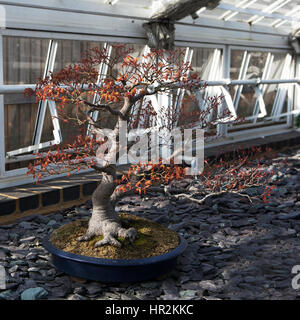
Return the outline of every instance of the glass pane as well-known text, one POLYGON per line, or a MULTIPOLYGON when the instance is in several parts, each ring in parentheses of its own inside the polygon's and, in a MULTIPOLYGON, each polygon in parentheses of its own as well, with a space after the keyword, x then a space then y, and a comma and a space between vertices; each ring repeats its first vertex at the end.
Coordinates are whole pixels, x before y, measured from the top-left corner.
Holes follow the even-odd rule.
POLYGON ((32 103, 30 104, 7 104, 4 106, 5 126, 5 150, 10 151, 25 147, 31 145, 34 128, 37 109, 37 104, 32 103))
MULTIPOLYGON (((266 67, 267 59, 271 59, 272 63, 270 65, 269 74, 267 75, 267 79, 280 79, 281 77, 286 54, 282 53, 254 52, 249 50, 250 60, 245 75, 242 79, 249 79, 262 78, 266 67)), ((238 105, 237 112, 238 115, 244 117, 251 117, 261 112, 257 103, 257 94, 255 91, 255 86, 251 85, 243 85, 238 105), (256 105, 256 114, 254 111, 256 105)), ((271 116, 275 98, 278 91, 278 84, 274 84, 270 85, 258 86, 263 92, 263 97, 266 109, 267 115, 256 119, 257 121, 253 123, 253 119, 246 120, 243 124, 249 124, 257 126, 267 125, 274 123, 274 119, 266 119, 271 116)), ((232 50, 230 75, 232 79, 238 79, 243 59, 245 58, 244 53, 246 51, 236 50, 232 50)), ((235 93, 239 86, 231 86, 230 91, 232 99, 234 97, 235 93)), ((287 112, 287 98, 286 96, 281 113, 287 112)), ((282 117, 281 122, 286 121, 286 117, 282 117)))
POLYGON ((246 79, 261 78, 263 73, 264 68, 265 66, 268 53, 266 52, 252 52, 253 51, 250 52, 251 56, 248 67, 246 75, 246 79))
POLYGON ((192 59, 191 64, 195 72, 197 72, 203 80, 207 80, 209 70, 208 66, 208 62, 213 53, 215 49, 209 48, 193 48, 193 55, 192 59))
MULTIPOLYGON (((213 80, 210 72, 213 67, 213 56, 216 49, 210 48, 193 48, 193 55, 191 63, 193 70, 199 74, 201 79, 205 80, 213 80)), ((182 125, 187 126, 191 125, 196 124, 199 119, 200 103, 195 95, 190 93, 189 91, 185 91, 180 117, 177 125, 182 125)), ((201 95, 202 104, 205 98, 204 89, 203 91, 198 93, 198 99, 201 95)), ((212 95, 215 95, 213 87, 209 87, 207 92, 212 92, 212 95)), ((216 114, 211 114, 211 120, 216 117, 216 114)), ((212 133, 214 130, 214 128, 206 128, 212 133)), ((215 74, 213 77, 217 76, 215 74)))
POLYGON ((69 40, 58 40, 58 45, 55 63, 54 72, 60 71, 61 69, 70 65, 70 64, 80 62, 82 58, 83 53, 89 49, 97 47, 101 50, 104 44, 100 42, 87 41, 69 40))
MULTIPOLYGON (((43 76, 49 40, 43 39, 3 36, 3 60, 4 84, 34 84, 39 78, 43 76)), ((32 142, 32 138, 34 129, 37 110, 37 105, 34 97, 31 98, 25 97, 23 93, 16 94, 4 94, 5 132, 5 150, 10 151, 29 146, 32 142)))
MULTIPOLYGON (((238 115, 242 117, 253 116, 254 107, 256 100, 256 96, 255 89, 253 85, 244 85, 241 92, 237 111, 238 115)), ((248 66, 245 75, 242 79, 248 80, 252 79, 261 78, 264 70, 268 54, 267 52, 254 52, 249 52, 250 58, 248 66)), ((238 79, 243 60, 244 55, 244 51, 238 50, 232 50, 230 75, 231 79, 238 79)), ((235 93, 239 86, 231 86, 230 91, 232 99, 235 93)))
MULTIPOLYGON (((263 96, 266 107, 267 112, 267 116, 270 116, 271 114, 274 102, 278 88, 278 84, 271 84, 265 86, 265 91, 263 96)), ((274 53, 273 56, 274 56, 273 61, 270 72, 269 79, 276 79, 280 78, 282 70, 284 64, 284 60, 286 55, 283 53, 274 53)), ((287 104, 285 100, 284 109, 286 110, 286 104, 287 104)), ((260 119, 261 122, 265 119, 260 119)), ((281 111, 283 112, 281 113, 286 112, 286 111, 281 111)))
POLYGON ((36 82, 38 78, 43 76, 44 69, 49 40, 32 38, 12 37, 3 36, 3 42, 4 80, 4 84, 31 84, 36 82))
POLYGON ((41 142, 46 142, 54 140, 53 129, 54 129, 53 127, 52 118, 49 109, 49 107, 47 107, 46 110, 43 127, 42 129, 41 142))

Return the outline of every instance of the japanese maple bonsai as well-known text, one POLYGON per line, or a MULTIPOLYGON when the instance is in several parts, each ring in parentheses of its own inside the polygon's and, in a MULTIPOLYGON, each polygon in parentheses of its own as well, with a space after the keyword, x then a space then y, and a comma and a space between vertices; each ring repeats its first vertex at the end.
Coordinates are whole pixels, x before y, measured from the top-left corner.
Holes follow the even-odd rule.
MULTIPOLYGON (((56 73, 52 73, 44 79, 40 79, 34 91, 27 90, 28 94, 35 94, 37 101, 48 99, 56 101, 59 120, 84 129, 85 133, 78 135, 71 143, 59 145, 50 151, 37 153, 37 159, 29 167, 29 172, 39 180, 42 176, 63 173, 89 168, 94 168, 99 174, 100 183, 92 195, 92 215, 89 221, 87 231, 77 241, 88 241, 101 234, 104 238, 96 242, 95 247, 106 245, 121 246, 118 237, 134 242, 138 235, 138 230, 124 227, 115 209, 116 204, 122 197, 135 193, 141 194, 154 189, 169 196, 185 197, 201 205, 208 196, 226 192, 238 192, 250 183, 255 183, 266 176, 257 167, 249 171, 241 170, 248 158, 240 159, 238 164, 220 162, 213 166, 206 162, 205 170, 197 176, 205 189, 213 192, 200 199, 193 194, 184 193, 172 195, 171 187, 165 188, 175 180, 184 178, 187 169, 171 160, 175 153, 169 157, 168 162, 159 161, 133 165, 123 174, 122 178, 118 177, 117 167, 113 160, 119 161, 121 151, 120 136, 121 127, 126 122, 129 129, 142 128, 150 128, 156 124, 148 122, 157 113, 148 97, 162 93, 171 95, 176 90, 186 90, 191 93, 205 86, 189 64, 183 61, 184 51, 178 50, 167 52, 160 50, 151 50, 140 59, 132 56, 130 48, 122 45, 113 45, 113 54, 109 55, 106 49, 93 49, 87 52, 81 62, 69 66, 56 73), (112 133, 116 138, 107 151, 102 151, 108 136, 104 130, 104 119, 108 114, 110 118, 115 118, 112 133), (98 71, 101 64, 107 66, 109 72, 102 78, 98 71), (72 104, 72 114, 65 109, 72 104)), ((221 118, 231 117, 227 109, 221 114, 217 111, 222 97, 213 97, 208 100, 207 109, 184 114, 192 121, 181 120, 182 127, 197 123, 203 129, 216 125, 221 118), (213 121, 208 121, 209 116, 214 112, 219 115, 213 121)), ((164 106, 161 111, 164 122, 156 125, 161 132, 166 129, 170 130, 181 123, 178 122, 179 112, 168 112, 173 107, 164 106)), ((133 144, 129 142, 126 151, 130 150, 133 144)))

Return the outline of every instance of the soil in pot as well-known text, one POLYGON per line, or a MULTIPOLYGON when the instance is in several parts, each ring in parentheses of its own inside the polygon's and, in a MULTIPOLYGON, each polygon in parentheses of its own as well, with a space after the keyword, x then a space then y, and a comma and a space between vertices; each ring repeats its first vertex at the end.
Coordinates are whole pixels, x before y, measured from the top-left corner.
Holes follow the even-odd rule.
POLYGON ((125 220, 126 228, 133 227, 139 231, 139 238, 132 244, 126 240, 121 238, 117 238, 122 244, 121 248, 109 245, 105 245, 94 249, 94 244, 103 238, 101 236, 95 237, 92 240, 84 242, 78 242, 77 238, 85 233, 88 226, 88 219, 78 220, 68 224, 64 225, 53 232, 50 239, 51 243, 56 247, 61 250, 72 253, 92 257, 110 259, 136 259, 156 256, 164 254, 176 248, 179 244, 179 238, 176 232, 168 229, 159 224, 143 218, 123 213, 124 214, 120 214, 121 219, 125 220))

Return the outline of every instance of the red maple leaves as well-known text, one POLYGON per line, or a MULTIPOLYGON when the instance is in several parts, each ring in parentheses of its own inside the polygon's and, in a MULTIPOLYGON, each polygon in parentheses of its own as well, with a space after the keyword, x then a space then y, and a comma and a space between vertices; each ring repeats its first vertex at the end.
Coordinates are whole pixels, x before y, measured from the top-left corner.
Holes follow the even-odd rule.
MULTIPOLYGON (((177 125, 184 127, 192 127, 197 124, 203 129, 215 126, 216 121, 231 115, 226 108, 221 115, 218 109, 223 97, 208 97, 206 109, 200 110, 191 110, 185 107, 192 102, 198 104, 193 95, 184 95, 180 112, 175 112, 175 101, 173 93, 180 88, 192 93, 197 89, 205 88, 198 74, 194 72, 190 63, 184 62, 184 50, 175 50, 167 53, 162 50, 151 50, 140 57, 133 57, 133 49, 123 45, 113 45, 112 54, 106 49, 94 48, 85 53, 80 62, 69 66, 38 81, 35 90, 27 89, 23 92, 27 95, 35 95, 37 101, 52 100, 56 102, 59 120, 81 129, 83 133, 74 137, 71 142, 55 146, 44 152, 37 153, 35 161, 28 166, 28 174, 32 174, 38 181, 42 176, 63 173, 69 174, 73 171, 90 168, 97 166, 97 150, 106 141, 97 139, 97 134, 92 133, 86 134, 87 125, 91 125, 96 130, 103 128, 103 113, 108 112, 113 115, 127 119, 129 128, 145 127, 154 126, 153 120, 157 114, 151 102, 145 100, 147 96, 163 93, 170 95, 173 104, 161 115, 164 123, 171 128, 177 125), (134 105, 127 114, 120 114, 120 109, 127 103, 134 105), (106 75, 99 74, 100 65, 105 65, 108 71, 106 75), (94 119, 92 115, 95 111, 99 113, 98 120, 94 119), (209 120, 211 114, 217 114, 213 121, 209 120), (66 110, 71 104, 72 108, 71 113, 66 110), (144 108, 139 107, 146 104, 144 108)), ((263 183, 267 177, 259 165, 243 169, 251 161, 245 156, 232 163, 221 160, 213 164, 206 163, 204 170, 199 177, 201 183, 206 190, 215 191, 223 189, 230 190, 241 190, 250 184, 263 183)), ((125 191, 135 189, 141 194, 146 192, 152 186, 158 184, 166 185, 175 180, 183 179, 187 170, 183 166, 172 163, 166 164, 161 160, 157 162, 151 161, 146 163, 132 165, 126 174, 117 182, 120 186, 118 190, 125 191)), ((266 190, 266 196, 270 195, 270 189, 266 190)))

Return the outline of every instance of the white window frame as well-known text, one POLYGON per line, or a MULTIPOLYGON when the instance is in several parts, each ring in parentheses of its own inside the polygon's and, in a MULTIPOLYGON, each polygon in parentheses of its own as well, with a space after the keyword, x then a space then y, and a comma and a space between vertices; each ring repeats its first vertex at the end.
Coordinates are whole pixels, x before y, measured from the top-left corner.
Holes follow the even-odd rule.
MULTIPOLYGON (((218 87, 226 93, 226 86, 230 84, 229 74, 230 68, 230 56, 231 50, 245 50, 245 47, 241 46, 224 45, 207 43, 192 43, 184 41, 176 41, 175 45, 186 46, 196 48, 203 48, 222 49, 223 55, 221 70, 223 79, 220 79, 216 81, 209 81, 208 85, 218 87)), ((2 90, 0 94, 0 178, 20 176, 25 174, 27 170, 26 168, 5 171, 5 133, 4 129, 5 125, 4 120, 4 106, 3 93, 6 90, 2 90)), ((295 101, 295 110, 291 111, 287 118, 287 123, 282 125, 272 125, 272 128, 277 130, 290 128, 291 124, 292 114, 296 114, 300 112, 300 108, 295 97, 299 92, 299 85, 296 78, 294 78, 295 85, 288 85, 287 93, 291 99, 290 101, 289 108, 292 106, 292 102, 295 101)), ((15 92, 24 87, 23 85, 9 86, 3 85, 3 41, 2 36, 3 34, 19 36, 29 36, 26 32, 17 32, 15 35, 14 32, 6 30, 0 34, 0 87, 6 87, 9 92, 15 92)), ((290 50, 255 47, 248 46, 246 50, 250 52, 253 51, 282 52, 287 53, 291 52, 290 50)), ((218 124, 218 132, 223 132, 228 138, 236 136, 240 134, 240 132, 232 132, 227 134, 228 128, 228 124, 218 124)), ((80 39, 74 35, 67 35, 68 39, 81 40, 101 40, 103 42, 109 39, 105 37, 80 37, 80 39)), ((252 128, 242 131, 245 133, 249 132, 256 133, 267 131, 270 127, 266 128, 256 128, 252 126, 252 128)), ((144 43, 144 40, 140 39, 129 39, 122 38, 114 40, 130 43, 144 43)), ((263 95, 263 88, 264 84, 258 82, 256 84, 259 90, 257 100, 261 99, 260 95, 263 95)), ((41 33, 30 32, 30 36, 41 38, 41 33)), ((299 74, 299 60, 296 65, 297 77, 299 74)), ((21 156, 17 159, 24 160, 28 160, 28 156, 21 156)), ((15 179, 14 182, 9 182, 8 186, 16 184, 15 179)), ((60 39, 63 35, 56 35, 55 38, 60 39)), ((25 180, 21 180, 31 182, 30 179, 25 180)), ((26 87, 32 86, 29 83, 26 87)), ((262 113, 261 105, 259 109, 262 113)), ((227 96, 228 102, 230 97, 227 96)), ((255 117, 257 112, 257 106, 256 110, 255 117)), ((241 129, 247 127, 240 127, 241 129)))
MULTIPOLYGON (((56 105, 54 101, 49 100, 45 100, 38 103, 38 108, 37 115, 33 137, 32 141, 32 145, 24 148, 19 148, 12 151, 6 152, 7 157, 11 158, 12 157, 16 158, 20 155, 33 151, 37 151, 40 149, 48 147, 62 142, 62 136, 58 116, 56 105), (47 106, 49 107, 50 114, 52 118, 53 129, 54 127, 53 133, 54 139, 50 141, 44 142, 41 143, 41 139, 44 122, 47 106)), ((50 75, 50 73, 54 71, 54 67, 57 50, 58 42, 54 40, 49 41, 48 49, 44 71, 43 78, 50 75)))

